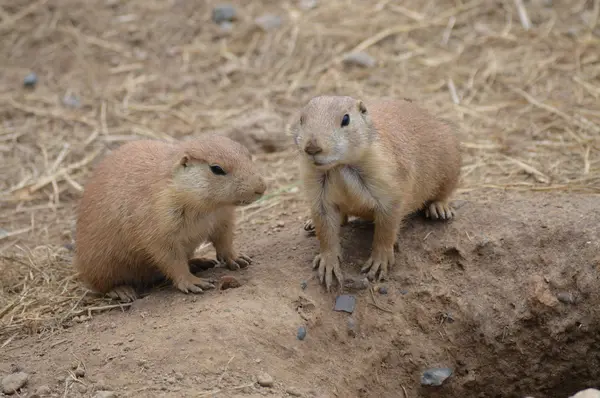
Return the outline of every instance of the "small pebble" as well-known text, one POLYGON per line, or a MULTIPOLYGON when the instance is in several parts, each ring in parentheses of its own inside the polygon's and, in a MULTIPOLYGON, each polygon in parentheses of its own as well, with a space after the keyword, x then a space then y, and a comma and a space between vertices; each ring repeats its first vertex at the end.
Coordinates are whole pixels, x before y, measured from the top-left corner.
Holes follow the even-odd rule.
POLYGON ((3 393, 9 395, 17 393, 20 389, 26 385, 29 379, 29 374, 22 372, 18 372, 7 375, 3 378, 1 382, 2 388, 3 393))
POLYGON ((304 337, 305 339, 307 333, 306 328, 305 326, 301 326, 298 328, 297 335, 298 340, 304 340, 304 337))
POLYGON ((274 383, 273 377, 270 375, 266 373, 262 373, 258 375, 257 380, 260 386, 265 387, 272 387, 274 383))
POLYGON ((453 323, 455 320, 451 312, 447 312, 442 315, 444 321, 449 323, 453 323))
POLYGON ((357 331, 357 325, 355 319, 351 317, 349 317, 347 321, 347 325, 348 335, 352 337, 356 337, 357 331))
POLYGON ((178 372, 176 372, 175 375, 176 380, 180 381, 184 379, 184 375, 182 373, 178 372))
POLYGON ((353 65, 367 68, 372 67, 376 65, 375 59, 368 54, 364 52, 358 52, 354 53, 351 53, 344 55, 343 62, 349 65, 353 65))
POLYGON ((226 4, 222 4, 215 7, 212 12, 212 18, 215 23, 220 24, 224 22, 229 22, 233 21, 236 17, 236 9, 232 5, 226 4))
POLYGON ((232 288, 236 288, 241 286, 241 284, 236 278, 232 276, 227 275, 220 278, 220 290, 224 290, 232 288))
POLYGON ((19 372, 23 370, 22 366, 18 364, 14 364, 14 363, 10 365, 10 371, 11 373, 15 373, 19 372))
POLYGON ((83 367, 79 366, 75 369, 74 373, 76 377, 80 377, 81 378, 85 376, 85 369, 83 367))
POLYGON ((368 288, 370 284, 368 279, 366 277, 364 278, 359 278, 353 279, 355 278, 347 277, 349 278, 344 278, 344 287, 348 289, 357 290, 363 290, 368 288))
POLYGON ((387 295, 388 293, 388 291, 386 287, 384 286, 380 286, 378 290, 379 293, 383 295, 387 295))
POLYGON ((78 97, 72 94, 68 94, 63 97, 62 101, 65 106, 73 108, 79 108, 81 107, 81 103, 78 97))
POLYGON ((276 15, 270 14, 266 14, 255 19, 255 23, 262 29, 265 31, 275 29, 281 26, 282 22, 282 18, 276 15))
POLYGON ((404 295, 408 294, 408 290, 404 289, 402 289, 398 291, 403 295, 404 295))
POLYGON ((307 10, 312 9, 316 7, 318 3, 317 0, 300 0, 299 5, 301 9, 307 10))
POLYGON ((296 397, 300 397, 302 396, 301 392, 297 389, 293 387, 289 387, 286 389, 286 393, 291 396, 296 397))
POLYGON ((421 377, 421 384, 425 386, 441 386, 446 379, 451 376, 453 371, 449 368, 434 368, 424 371, 421 377))
POLYGON ((115 392, 111 391, 97 391, 94 397, 95 398, 117 398, 117 394, 115 392))
POLYGON ((41 397, 43 397, 47 396, 51 394, 51 388, 45 385, 41 385, 43 386, 39 386, 35 391, 35 395, 36 394, 41 397))
POLYGON ((559 292, 556 296, 559 301, 565 304, 574 304, 575 302, 574 298, 572 294, 568 292, 559 292))
POLYGON ((304 290, 307 288, 307 281, 303 280, 300 284, 301 289, 304 290))
POLYGON ((341 295, 336 298, 336 300, 334 310, 337 311, 343 311, 349 313, 353 313, 353 312, 355 308, 356 301, 356 297, 352 295, 341 295))
POLYGON ((34 73, 30 73, 24 78, 23 83, 25 87, 33 87, 37 84, 38 80, 38 78, 36 74, 34 73))
POLYGON ((233 30, 233 23, 232 23, 228 21, 224 21, 219 24, 219 26, 221 33, 226 34, 231 33, 233 30))
POLYGON ((143 50, 139 48, 135 48, 133 51, 133 54, 136 59, 140 61, 144 61, 147 60, 148 56, 148 52, 143 50))

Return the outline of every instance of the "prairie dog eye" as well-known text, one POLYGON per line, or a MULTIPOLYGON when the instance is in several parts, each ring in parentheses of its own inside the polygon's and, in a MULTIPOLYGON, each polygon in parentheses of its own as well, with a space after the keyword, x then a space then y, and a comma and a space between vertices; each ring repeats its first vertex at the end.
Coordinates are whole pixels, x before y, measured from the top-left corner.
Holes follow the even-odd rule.
POLYGON ((348 126, 350 122, 350 116, 347 114, 345 114, 342 119, 341 126, 342 127, 348 126))
POLYGON ((213 174, 218 175, 226 175, 226 173, 220 166, 216 165, 212 165, 211 164, 210 169, 213 173, 213 174))
POLYGON ((301 116, 300 119, 300 125, 303 125, 304 123, 304 116, 301 116))

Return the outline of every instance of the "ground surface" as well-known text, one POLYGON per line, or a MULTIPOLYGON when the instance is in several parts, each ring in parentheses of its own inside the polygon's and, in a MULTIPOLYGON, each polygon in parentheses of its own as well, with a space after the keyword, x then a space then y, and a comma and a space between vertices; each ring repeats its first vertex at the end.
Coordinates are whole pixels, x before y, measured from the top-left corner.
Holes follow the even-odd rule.
MULTIPOLYGON (((528 16, 521 19, 515 1, 381 1, 367 6, 360 0, 323 1, 308 9, 305 1, 269 1, 233 2, 238 16, 229 30, 212 22, 213 1, 15 0, 0 5, 0 377, 22 367, 31 377, 21 396, 31 396, 38 387, 47 385, 55 396, 94 396, 96 390, 113 390, 120 396, 216 396, 221 397, 284 396, 289 387, 315 397, 564 397, 600 381, 599 292, 600 122, 600 1, 522 1, 528 16), (358 289, 354 332, 348 333, 348 314, 331 311, 336 295, 324 293, 313 278, 309 264, 317 250, 316 238, 305 236, 302 225, 307 215, 290 138, 285 133, 287 124, 310 97, 319 94, 408 97, 460 125, 464 153, 458 218, 450 224, 430 223, 418 217, 407 223, 386 295, 358 289), (184 139, 209 131, 230 135, 250 147, 269 185, 266 198, 240 211, 237 245, 256 259, 250 269, 235 273, 212 269, 208 276, 236 275, 243 284, 239 288, 187 297, 166 286, 121 311, 109 299, 93 296, 80 285, 72 268, 68 245, 77 202, 95 160, 124 141, 141 138, 184 139), (440 365, 455 371, 442 387, 427 389, 419 385, 421 371, 440 365), (375 65, 363 67, 341 61, 347 53, 363 51, 373 58, 375 65), (281 16, 281 25, 264 31, 253 20, 268 13, 281 16), (259 388, 254 382, 261 371, 274 377, 274 388, 259 388), (36 87, 22 87, 29 72, 37 73, 36 87), (309 331, 304 342, 295 338, 301 324, 309 331), (72 364, 86 368, 85 376, 76 377, 72 364)), ((345 273, 353 277, 368 255, 372 230, 359 222, 344 228, 345 273)))
MULTIPOLYGON (((68 387, 70 396, 81 396, 76 392, 110 388, 121 396, 151 396, 192 397, 222 389, 221 397, 283 396, 290 386, 306 396, 373 397, 402 397, 404 387, 409 397, 526 397, 564 397, 600 379, 599 333, 600 295, 598 288, 600 221, 595 197, 543 194, 484 194, 459 198, 458 218, 449 224, 429 222, 418 216, 408 221, 401 238, 401 250, 384 294, 345 289, 357 296, 354 335, 348 333, 348 314, 332 311, 336 294, 326 294, 313 278, 309 265, 317 249, 316 239, 305 235, 294 214, 280 215, 264 226, 241 228, 237 245, 255 259, 252 267, 240 272, 213 270, 204 274, 212 276, 235 275, 243 283, 242 287, 195 296, 181 294, 169 286, 134 303, 127 311, 112 310, 36 344, 34 339, 22 341, 9 348, 10 361, 33 373, 30 388, 47 385, 60 394, 68 387), (439 366, 452 368, 455 373, 442 388, 430 390, 418 386, 422 370, 439 366), (273 388, 256 387, 253 383, 261 372, 267 372, 276 380, 273 388), (71 364, 83 363, 87 374, 76 382, 68 378, 71 364), (304 341, 296 339, 297 328, 303 325, 308 329, 304 341), (303 280, 309 282, 305 290, 300 287, 303 280), (372 305, 374 298, 382 310, 372 305)), ((359 277, 360 264, 366 260, 373 229, 369 224, 355 222, 343 230, 346 277, 359 277)))

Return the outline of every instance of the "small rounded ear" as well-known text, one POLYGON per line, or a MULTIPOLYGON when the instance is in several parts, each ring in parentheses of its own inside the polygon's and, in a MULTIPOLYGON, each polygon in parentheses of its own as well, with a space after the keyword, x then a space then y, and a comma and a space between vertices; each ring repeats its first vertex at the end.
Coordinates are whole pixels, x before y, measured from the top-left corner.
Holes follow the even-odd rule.
POLYGON ((367 109, 366 106, 362 100, 358 100, 357 103, 358 103, 357 105, 359 110, 362 114, 366 114, 367 113, 367 109))
POLYGON ((185 154, 180 158, 179 164, 185 168, 186 167, 189 165, 190 159, 189 155, 185 154))

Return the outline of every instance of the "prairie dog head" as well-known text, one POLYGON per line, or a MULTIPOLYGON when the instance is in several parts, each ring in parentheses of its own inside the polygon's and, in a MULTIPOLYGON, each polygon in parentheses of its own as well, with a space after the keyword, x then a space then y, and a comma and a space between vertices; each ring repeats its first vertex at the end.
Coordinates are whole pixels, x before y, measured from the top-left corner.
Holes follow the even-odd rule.
POLYGON ((179 146, 176 163, 174 166, 173 181, 177 194, 187 203, 198 206, 211 206, 229 205, 242 206, 252 203, 262 196, 266 189, 266 184, 253 162, 250 153, 246 147, 235 141, 223 136, 214 135, 183 143, 179 146))
POLYGON ((374 139, 375 133, 366 107, 363 101, 346 96, 318 96, 310 100, 301 111, 299 119, 292 125, 291 130, 295 143, 302 156, 316 167, 325 170, 329 169, 341 164, 350 164, 360 159, 364 151, 374 139))

